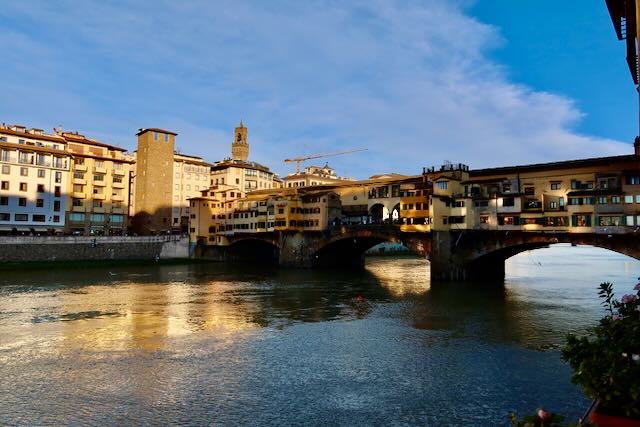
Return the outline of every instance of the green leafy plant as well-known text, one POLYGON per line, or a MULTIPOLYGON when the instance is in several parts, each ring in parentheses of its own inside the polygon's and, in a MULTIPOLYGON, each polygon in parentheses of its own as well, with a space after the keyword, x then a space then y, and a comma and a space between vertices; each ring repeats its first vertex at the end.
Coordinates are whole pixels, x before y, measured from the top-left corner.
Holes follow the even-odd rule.
POLYGON ((640 419, 640 282, 634 288, 635 294, 624 295, 619 301, 615 299, 612 284, 605 282, 600 285, 598 294, 603 300, 602 304, 608 312, 593 329, 591 336, 579 337, 573 334, 568 335, 566 344, 562 352, 562 356, 574 370, 572 381, 580 386, 588 397, 599 400, 598 412, 614 415, 640 419))

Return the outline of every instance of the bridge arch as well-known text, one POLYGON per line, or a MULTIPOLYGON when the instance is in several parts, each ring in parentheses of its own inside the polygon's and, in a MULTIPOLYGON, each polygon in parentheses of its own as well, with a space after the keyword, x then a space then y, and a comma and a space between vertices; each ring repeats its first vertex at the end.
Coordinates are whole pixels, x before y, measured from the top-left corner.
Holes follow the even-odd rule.
POLYGON ((274 240, 266 238, 247 237, 243 238, 237 238, 230 241, 230 245, 227 248, 227 259, 230 261, 241 261, 253 263, 270 264, 277 264, 278 262, 280 249, 278 245, 274 240))
POLYGON ((505 269, 505 261, 513 256, 526 251, 537 249, 560 243, 568 243, 576 245, 587 245, 617 252, 640 260, 640 240, 637 236, 626 234, 574 233, 563 232, 559 233, 540 233, 516 231, 486 231, 484 232, 463 232, 456 235, 436 237, 441 248, 438 252, 437 259, 432 264, 432 277, 437 280, 500 280, 504 279, 505 269))
POLYGON ((430 250, 430 237, 425 233, 413 233, 409 234, 400 232, 391 226, 382 226, 377 229, 365 228, 358 230, 350 230, 345 233, 336 234, 325 240, 321 246, 317 247, 312 256, 313 266, 362 266, 364 262, 364 255, 367 250, 381 243, 387 242, 401 244, 413 252, 425 256, 430 250))

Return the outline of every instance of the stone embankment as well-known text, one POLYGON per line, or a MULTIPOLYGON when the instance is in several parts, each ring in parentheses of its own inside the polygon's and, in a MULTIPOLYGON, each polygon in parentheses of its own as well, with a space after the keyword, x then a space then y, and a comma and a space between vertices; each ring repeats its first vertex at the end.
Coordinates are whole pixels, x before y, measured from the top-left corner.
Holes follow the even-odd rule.
POLYGON ((182 258, 189 258, 189 239, 176 236, 46 236, 1 236, 0 241, 0 263, 7 263, 41 261, 81 261, 114 260, 157 259, 182 258))

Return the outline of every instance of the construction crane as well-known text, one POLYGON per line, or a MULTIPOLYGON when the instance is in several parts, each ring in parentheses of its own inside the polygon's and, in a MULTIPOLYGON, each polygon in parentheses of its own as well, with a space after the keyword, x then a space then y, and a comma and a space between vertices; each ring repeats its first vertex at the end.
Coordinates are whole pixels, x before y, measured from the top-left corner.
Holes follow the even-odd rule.
POLYGON ((284 160, 284 163, 289 163, 296 162, 296 174, 300 174, 300 164, 306 160, 319 158, 335 156, 357 152, 364 151, 368 148, 361 148, 359 149, 347 150, 328 153, 310 155, 306 156, 302 156, 284 160))

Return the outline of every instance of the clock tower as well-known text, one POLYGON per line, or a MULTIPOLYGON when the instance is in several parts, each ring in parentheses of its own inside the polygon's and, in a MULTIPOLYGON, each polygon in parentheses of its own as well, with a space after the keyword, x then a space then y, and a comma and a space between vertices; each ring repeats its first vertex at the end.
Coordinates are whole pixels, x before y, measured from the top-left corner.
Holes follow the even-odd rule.
POLYGON ((232 160, 238 160, 245 161, 248 159, 249 151, 249 146, 247 140, 247 128, 243 124, 242 119, 239 126, 235 128, 234 133, 234 141, 232 144, 232 160))

